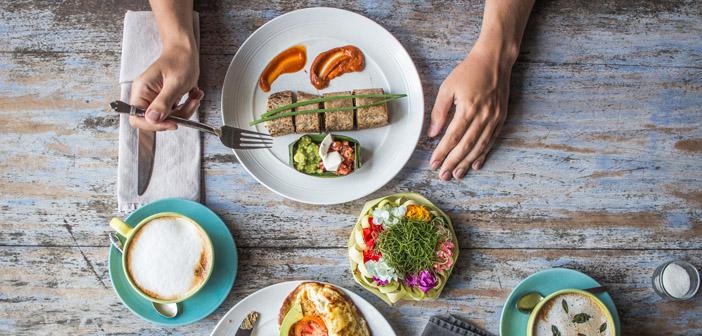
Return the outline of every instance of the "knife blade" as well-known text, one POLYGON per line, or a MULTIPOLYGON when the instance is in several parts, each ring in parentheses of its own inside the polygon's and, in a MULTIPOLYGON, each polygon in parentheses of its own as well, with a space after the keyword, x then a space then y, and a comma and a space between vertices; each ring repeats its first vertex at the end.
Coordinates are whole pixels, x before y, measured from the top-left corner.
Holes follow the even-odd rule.
POLYGON ((247 315, 243 320, 236 333, 235 336, 250 336, 252 333, 259 316, 259 313, 255 311, 250 311, 247 315))
POLYGON ((138 129, 138 134, 137 165, 138 165, 137 183, 138 195, 142 196, 148 187, 152 173, 155 150, 155 144, 156 132, 138 129))

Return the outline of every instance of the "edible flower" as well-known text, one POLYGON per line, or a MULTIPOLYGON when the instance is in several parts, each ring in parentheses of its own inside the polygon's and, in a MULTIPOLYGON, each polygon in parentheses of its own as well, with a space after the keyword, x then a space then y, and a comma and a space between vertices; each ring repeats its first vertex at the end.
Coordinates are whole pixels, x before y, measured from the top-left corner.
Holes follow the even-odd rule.
POLYGON ((379 225, 383 223, 385 221, 390 218, 390 213, 387 209, 383 208, 379 208, 372 211, 373 223, 374 224, 379 225))
POLYGON ((391 211, 392 216, 396 218, 403 218, 405 215, 407 211, 407 207, 403 205, 393 208, 391 211))
POLYGON ((406 274, 404 281, 404 284, 408 287, 413 288, 418 286, 418 277, 413 274, 408 274, 410 273, 406 274))
POLYGON ((412 204, 407 206, 406 217, 409 219, 427 222, 431 219, 431 215, 429 211, 426 207, 419 205, 414 205, 412 204))
POLYGON ((452 241, 444 241, 436 252, 437 258, 438 256, 438 261, 433 265, 434 269, 438 272, 443 272, 451 268, 453 264, 453 249, 455 246, 452 241))
POLYGON ((424 292, 426 293, 437 285, 437 281, 434 274, 428 270, 421 270, 418 275, 412 274, 408 274, 405 276, 404 283, 407 287, 413 288, 418 287, 424 292))
POLYGON ((391 267, 381 258, 376 261, 371 261, 365 262, 365 267, 367 271, 371 278, 373 278, 376 283, 380 282, 391 281, 398 279, 398 276, 395 270, 391 267), (375 279, 379 279, 376 281, 375 279))
POLYGON ((427 270, 422 270, 419 274, 417 282, 420 289, 426 293, 437 285, 437 283, 435 275, 431 272, 427 270))
POLYGON ((382 286, 386 285, 391 281, 387 280, 382 280, 376 277, 372 277, 372 279, 377 285, 382 286))

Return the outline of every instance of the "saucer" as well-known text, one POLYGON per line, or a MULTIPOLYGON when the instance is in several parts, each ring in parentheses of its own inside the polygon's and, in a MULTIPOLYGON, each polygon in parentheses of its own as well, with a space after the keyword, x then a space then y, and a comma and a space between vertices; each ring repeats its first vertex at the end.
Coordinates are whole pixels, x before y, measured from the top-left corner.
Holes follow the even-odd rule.
MULTIPOLYGON (((535 273, 525 279, 514 288, 508 297, 502 311, 500 321, 500 335, 505 336, 519 335, 520 336, 525 335, 529 318, 529 315, 519 312, 516 308, 516 301, 525 294, 534 291, 538 292, 545 297, 559 290, 572 288, 583 289, 602 286, 596 280, 585 274, 575 270, 564 268, 552 268, 541 271, 535 273)), ((621 328, 618 313, 613 301, 609 294, 605 292, 603 293, 595 294, 605 305, 611 313, 616 326, 617 336, 619 336, 621 328)))
POLYGON ((232 287, 236 276, 238 260, 236 247, 230 231, 221 219, 213 212, 202 204, 182 199, 170 198, 153 202, 138 209, 129 215, 124 221, 133 227, 148 216, 162 212, 175 212, 186 216, 198 222, 210 237, 215 253, 215 261, 210 278, 205 286, 195 295, 179 304, 180 312, 175 318, 165 318, 155 311, 151 303, 132 289, 123 271, 121 253, 111 246, 108 260, 110 277, 115 291, 126 307, 136 315, 152 323, 165 326, 179 326, 189 324, 205 318, 217 309, 226 298, 232 287))

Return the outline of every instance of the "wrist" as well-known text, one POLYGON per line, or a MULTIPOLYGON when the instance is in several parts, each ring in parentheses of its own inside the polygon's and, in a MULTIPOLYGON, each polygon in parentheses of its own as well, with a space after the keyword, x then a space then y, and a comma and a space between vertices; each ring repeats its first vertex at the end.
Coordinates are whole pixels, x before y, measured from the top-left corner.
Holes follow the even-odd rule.
POLYGON ((511 69, 518 57, 520 48, 519 41, 510 41, 509 39, 505 39, 501 37, 493 37, 481 35, 472 48, 471 53, 476 52, 496 62, 499 67, 505 69, 511 69))
POLYGON ((190 35, 184 32, 180 33, 173 32, 175 33, 170 34, 167 36, 162 37, 163 45, 163 52, 176 51, 193 55, 197 55, 197 46, 196 42, 192 33, 190 35))

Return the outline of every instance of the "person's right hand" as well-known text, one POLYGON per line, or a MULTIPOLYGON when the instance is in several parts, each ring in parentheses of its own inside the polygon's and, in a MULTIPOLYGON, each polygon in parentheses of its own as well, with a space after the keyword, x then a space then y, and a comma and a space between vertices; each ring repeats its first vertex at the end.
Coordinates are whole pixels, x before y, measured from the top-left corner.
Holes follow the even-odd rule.
POLYGON ((129 121, 133 127, 152 131, 173 130, 177 128, 177 123, 165 119, 169 114, 184 118, 190 118, 199 106, 205 93, 196 86, 199 75, 199 60, 197 49, 174 47, 163 51, 158 59, 133 82, 131 87, 130 104, 145 109, 146 113, 144 118, 134 116, 130 116, 129 121), (188 99, 183 105, 176 106, 182 96, 188 92, 188 99))

